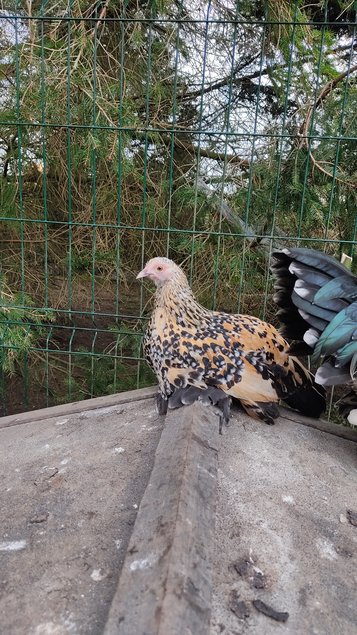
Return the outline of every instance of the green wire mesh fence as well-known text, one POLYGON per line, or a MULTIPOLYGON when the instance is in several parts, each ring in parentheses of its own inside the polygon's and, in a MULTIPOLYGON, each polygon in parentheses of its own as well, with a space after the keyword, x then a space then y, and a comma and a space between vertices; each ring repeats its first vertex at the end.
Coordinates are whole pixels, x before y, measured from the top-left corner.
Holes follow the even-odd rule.
POLYGON ((356 1, 305 2, 285 0, 236 1, 136 0, 66 0, 29 2, 12 0, 1 3, 0 22, 0 219, 1 223, 0 318, 0 381, 2 414, 148 385, 154 381, 142 358, 141 337, 149 310, 150 289, 138 284, 134 277, 149 257, 167 255, 185 266, 199 300, 208 307, 252 314, 276 322, 269 269, 271 249, 297 243, 325 250, 339 258, 344 253, 353 258, 356 235, 357 162, 356 1))

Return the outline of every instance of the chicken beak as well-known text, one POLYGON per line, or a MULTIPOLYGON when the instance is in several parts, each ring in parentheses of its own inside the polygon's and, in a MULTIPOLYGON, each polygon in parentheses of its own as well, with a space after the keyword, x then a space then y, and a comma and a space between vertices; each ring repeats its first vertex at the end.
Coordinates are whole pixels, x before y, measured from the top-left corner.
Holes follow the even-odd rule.
POLYGON ((139 272, 139 273, 136 277, 136 279, 138 279, 146 277, 148 274, 145 268, 143 270, 139 272))

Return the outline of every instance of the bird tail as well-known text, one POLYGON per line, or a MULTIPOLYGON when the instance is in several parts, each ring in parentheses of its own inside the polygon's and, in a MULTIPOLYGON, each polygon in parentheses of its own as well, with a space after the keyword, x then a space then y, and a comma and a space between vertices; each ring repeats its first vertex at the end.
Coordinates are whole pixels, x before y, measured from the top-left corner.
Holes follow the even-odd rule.
POLYGON ((290 266, 293 260, 292 256, 284 250, 280 252, 273 252, 274 261, 271 266, 272 273, 275 279, 274 286, 274 301, 278 308, 277 316, 281 325, 279 330, 283 337, 289 340, 297 340, 302 342, 304 334, 308 327, 292 300, 292 296, 297 278, 290 270, 290 266))
POLYGON ((279 308, 277 315, 282 325, 280 331, 285 338, 293 340, 288 353, 295 355, 313 354, 312 360, 315 364, 321 359, 325 360, 316 373, 316 381, 325 386, 347 383, 353 377, 357 367, 357 278, 342 265, 329 255, 315 250, 303 248, 287 248, 280 252, 273 252, 275 261, 271 268, 275 279, 275 291, 274 300, 279 308))
POLYGON ((272 266, 272 272, 275 278, 275 287, 274 301, 279 306, 278 317, 282 325, 281 334, 288 339, 304 341, 307 345, 306 353, 311 353, 321 334, 338 313, 348 305, 346 301, 351 293, 357 293, 356 278, 342 265, 329 255, 312 249, 302 248, 287 248, 280 252, 273 253, 275 261, 272 266))
POLYGON ((314 418, 318 418, 326 410, 326 392, 324 387, 316 383, 314 376, 296 357, 290 357, 290 361, 293 369, 294 389, 281 396, 282 400, 293 409, 297 410, 302 414, 314 418))

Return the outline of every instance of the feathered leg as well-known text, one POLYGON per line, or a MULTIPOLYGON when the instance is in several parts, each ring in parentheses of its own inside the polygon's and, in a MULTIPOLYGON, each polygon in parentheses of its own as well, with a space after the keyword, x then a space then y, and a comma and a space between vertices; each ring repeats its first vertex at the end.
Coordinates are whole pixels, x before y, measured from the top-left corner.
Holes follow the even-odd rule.
POLYGON ((222 428, 224 423, 228 425, 230 413, 231 398, 218 388, 212 386, 205 389, 192 386, 186 386, 186 387, 176 389, 168 400, 168 408, 173 409, 192 404, 196 401, 200 401, 204 405, 211 405, 215 406, 214 412, 219 416, 219 433, 222 434, 222 428))

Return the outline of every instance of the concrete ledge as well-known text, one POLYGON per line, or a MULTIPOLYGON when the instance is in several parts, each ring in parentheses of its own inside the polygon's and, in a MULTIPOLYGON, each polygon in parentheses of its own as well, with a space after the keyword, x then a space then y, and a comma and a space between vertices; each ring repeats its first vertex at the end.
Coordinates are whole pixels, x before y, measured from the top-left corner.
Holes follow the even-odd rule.
POLYGON ((206 635, 209 630, 211 607, 212 575, 212 553, 214 541, 217 482, 218 419, 211 409, 197 403, 169 413, 156 451, 154 467, 139 509, 116 593, 114 597, 105 630, 105 635, 169 635, 179 634, 206 635))
MULTIPOLYGON (((14 415, 0 417, 0 429, 49 419, 53 417, 60 417, 80 413, 85 411, 111 407, 116 405, 139 401, 155 397, 157 390, 157 386, 151 386, 146 388, 128 391, 85 400, 76 402, 72 402, 38 410, 30 411, 14 415)), ((305 417, 296 411, 280 406, 280 410, 281 416, 294 422, 310 427, 353 441, 357 441, 357 431, 351 428, 321 419, 313 419, 305 417)))
POLYGON ((356 429, 322 419, 313 419, 302 415, 298 412, 288 408, 280 407, 280 417, 299 424, 330 434, 352 441, 357 442, 357 433, 356 429))
POLYGON ((55 417, 70 415, 96 409, 109 407, 124 403, 135 402, 154 397, 157 391, 157 386, 128 391, 80 401, 67 403, 60 405, 13 415, 5 416, 0 418, 0 429, 12 426, 35 422, 55 417))

